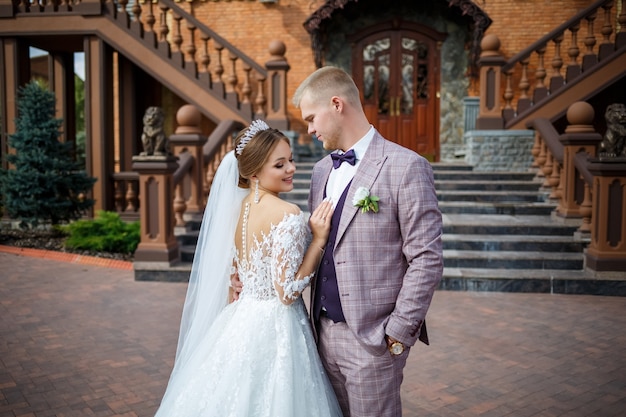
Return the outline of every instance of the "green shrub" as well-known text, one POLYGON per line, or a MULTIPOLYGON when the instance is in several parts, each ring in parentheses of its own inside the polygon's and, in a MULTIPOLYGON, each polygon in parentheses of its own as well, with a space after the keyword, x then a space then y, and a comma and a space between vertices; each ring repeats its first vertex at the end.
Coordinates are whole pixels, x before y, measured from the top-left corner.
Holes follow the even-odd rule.
POLYGON ((65 242, 65 246, 69 249, 80 250, 89 250, 114 253, 134 253, 140 241, 140 226, 139 222, 134 222, 128 223, 123 221, 116 212, 98 211, 97 217, 92 220, 79 220, 62 227, 70 234, 65 242))
POLYGON ((36 82, 32 82, 18 89, 18 116, 15 121, 16 131, 9 138, 8 144, 11 149, 5 156, 7 169, 0 167, 0 190, 4 213, 12 219, 20 221, 20 226, 24 228, 36 228, 39 224, 56 225, 78 219, 94 205, 94 200, 87 197, 96 179, 88 176, 83 167, 72 158, 72 143, 59 141, 62 119, 55 118, 55 94, 39 86, 36 82))

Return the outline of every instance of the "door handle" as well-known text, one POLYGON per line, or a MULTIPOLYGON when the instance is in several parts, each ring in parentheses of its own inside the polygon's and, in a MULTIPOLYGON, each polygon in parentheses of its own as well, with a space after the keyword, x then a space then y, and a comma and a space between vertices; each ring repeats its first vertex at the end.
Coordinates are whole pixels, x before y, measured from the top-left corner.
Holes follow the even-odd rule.
POLYGON ((400 108, 401 96, 399 96, 395 98, 396 103, 395 108, 395 116, 400 116, 400 108))

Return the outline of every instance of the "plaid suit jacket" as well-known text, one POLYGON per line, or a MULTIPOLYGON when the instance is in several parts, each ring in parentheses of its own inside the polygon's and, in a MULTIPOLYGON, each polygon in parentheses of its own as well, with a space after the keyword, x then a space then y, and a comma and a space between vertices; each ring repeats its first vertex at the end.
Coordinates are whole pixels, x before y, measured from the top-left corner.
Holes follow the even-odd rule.
MULTIPOLYGON (((387 140, 376 132, 353 178, 341 216, 334 252, 335 263, 339 292, 346 323, 364 347, 373 354, 382 354, 386 351, 385 333, 412 347, 418 338, 428 345, 428 337, 423 324, 435 290, 441 279, 443 271, 442 242, 442 220, 435 191, 432 167, 428 161, 414 152, 387 140), (354 192, 361 187, 366 187, 371 194, 379 197, 379 212, 362 212, 353 203, 354 192)), ((311 211, 321 203, 332 166, 331 157, 327 156, 314 166, 308 203, 311 211)))

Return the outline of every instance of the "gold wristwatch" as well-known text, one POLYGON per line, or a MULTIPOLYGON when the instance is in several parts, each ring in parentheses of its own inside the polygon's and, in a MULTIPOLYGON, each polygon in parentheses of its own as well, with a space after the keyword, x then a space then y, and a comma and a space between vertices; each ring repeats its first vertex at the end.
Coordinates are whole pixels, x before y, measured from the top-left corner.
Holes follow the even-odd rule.
POLYGON ((400 355, 404 352, 405 348, 404 344, 399 341, 395 341, 389 346, 389 350, 392 355, 396 356, 400 355))

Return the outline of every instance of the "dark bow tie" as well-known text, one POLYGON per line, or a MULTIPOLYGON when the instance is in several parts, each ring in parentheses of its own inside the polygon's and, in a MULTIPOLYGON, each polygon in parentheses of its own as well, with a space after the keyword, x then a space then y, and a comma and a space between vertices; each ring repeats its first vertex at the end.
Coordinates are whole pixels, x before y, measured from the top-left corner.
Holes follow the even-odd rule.
POLYGON ((336 153, 332 153, 331 156, 333 163, 334 169, 338 169, 343 162, 347 162, 351 165, 355 165, 356 161, 356 156, 354 150, 349 150, 349 151, 342 154, 336 153))

